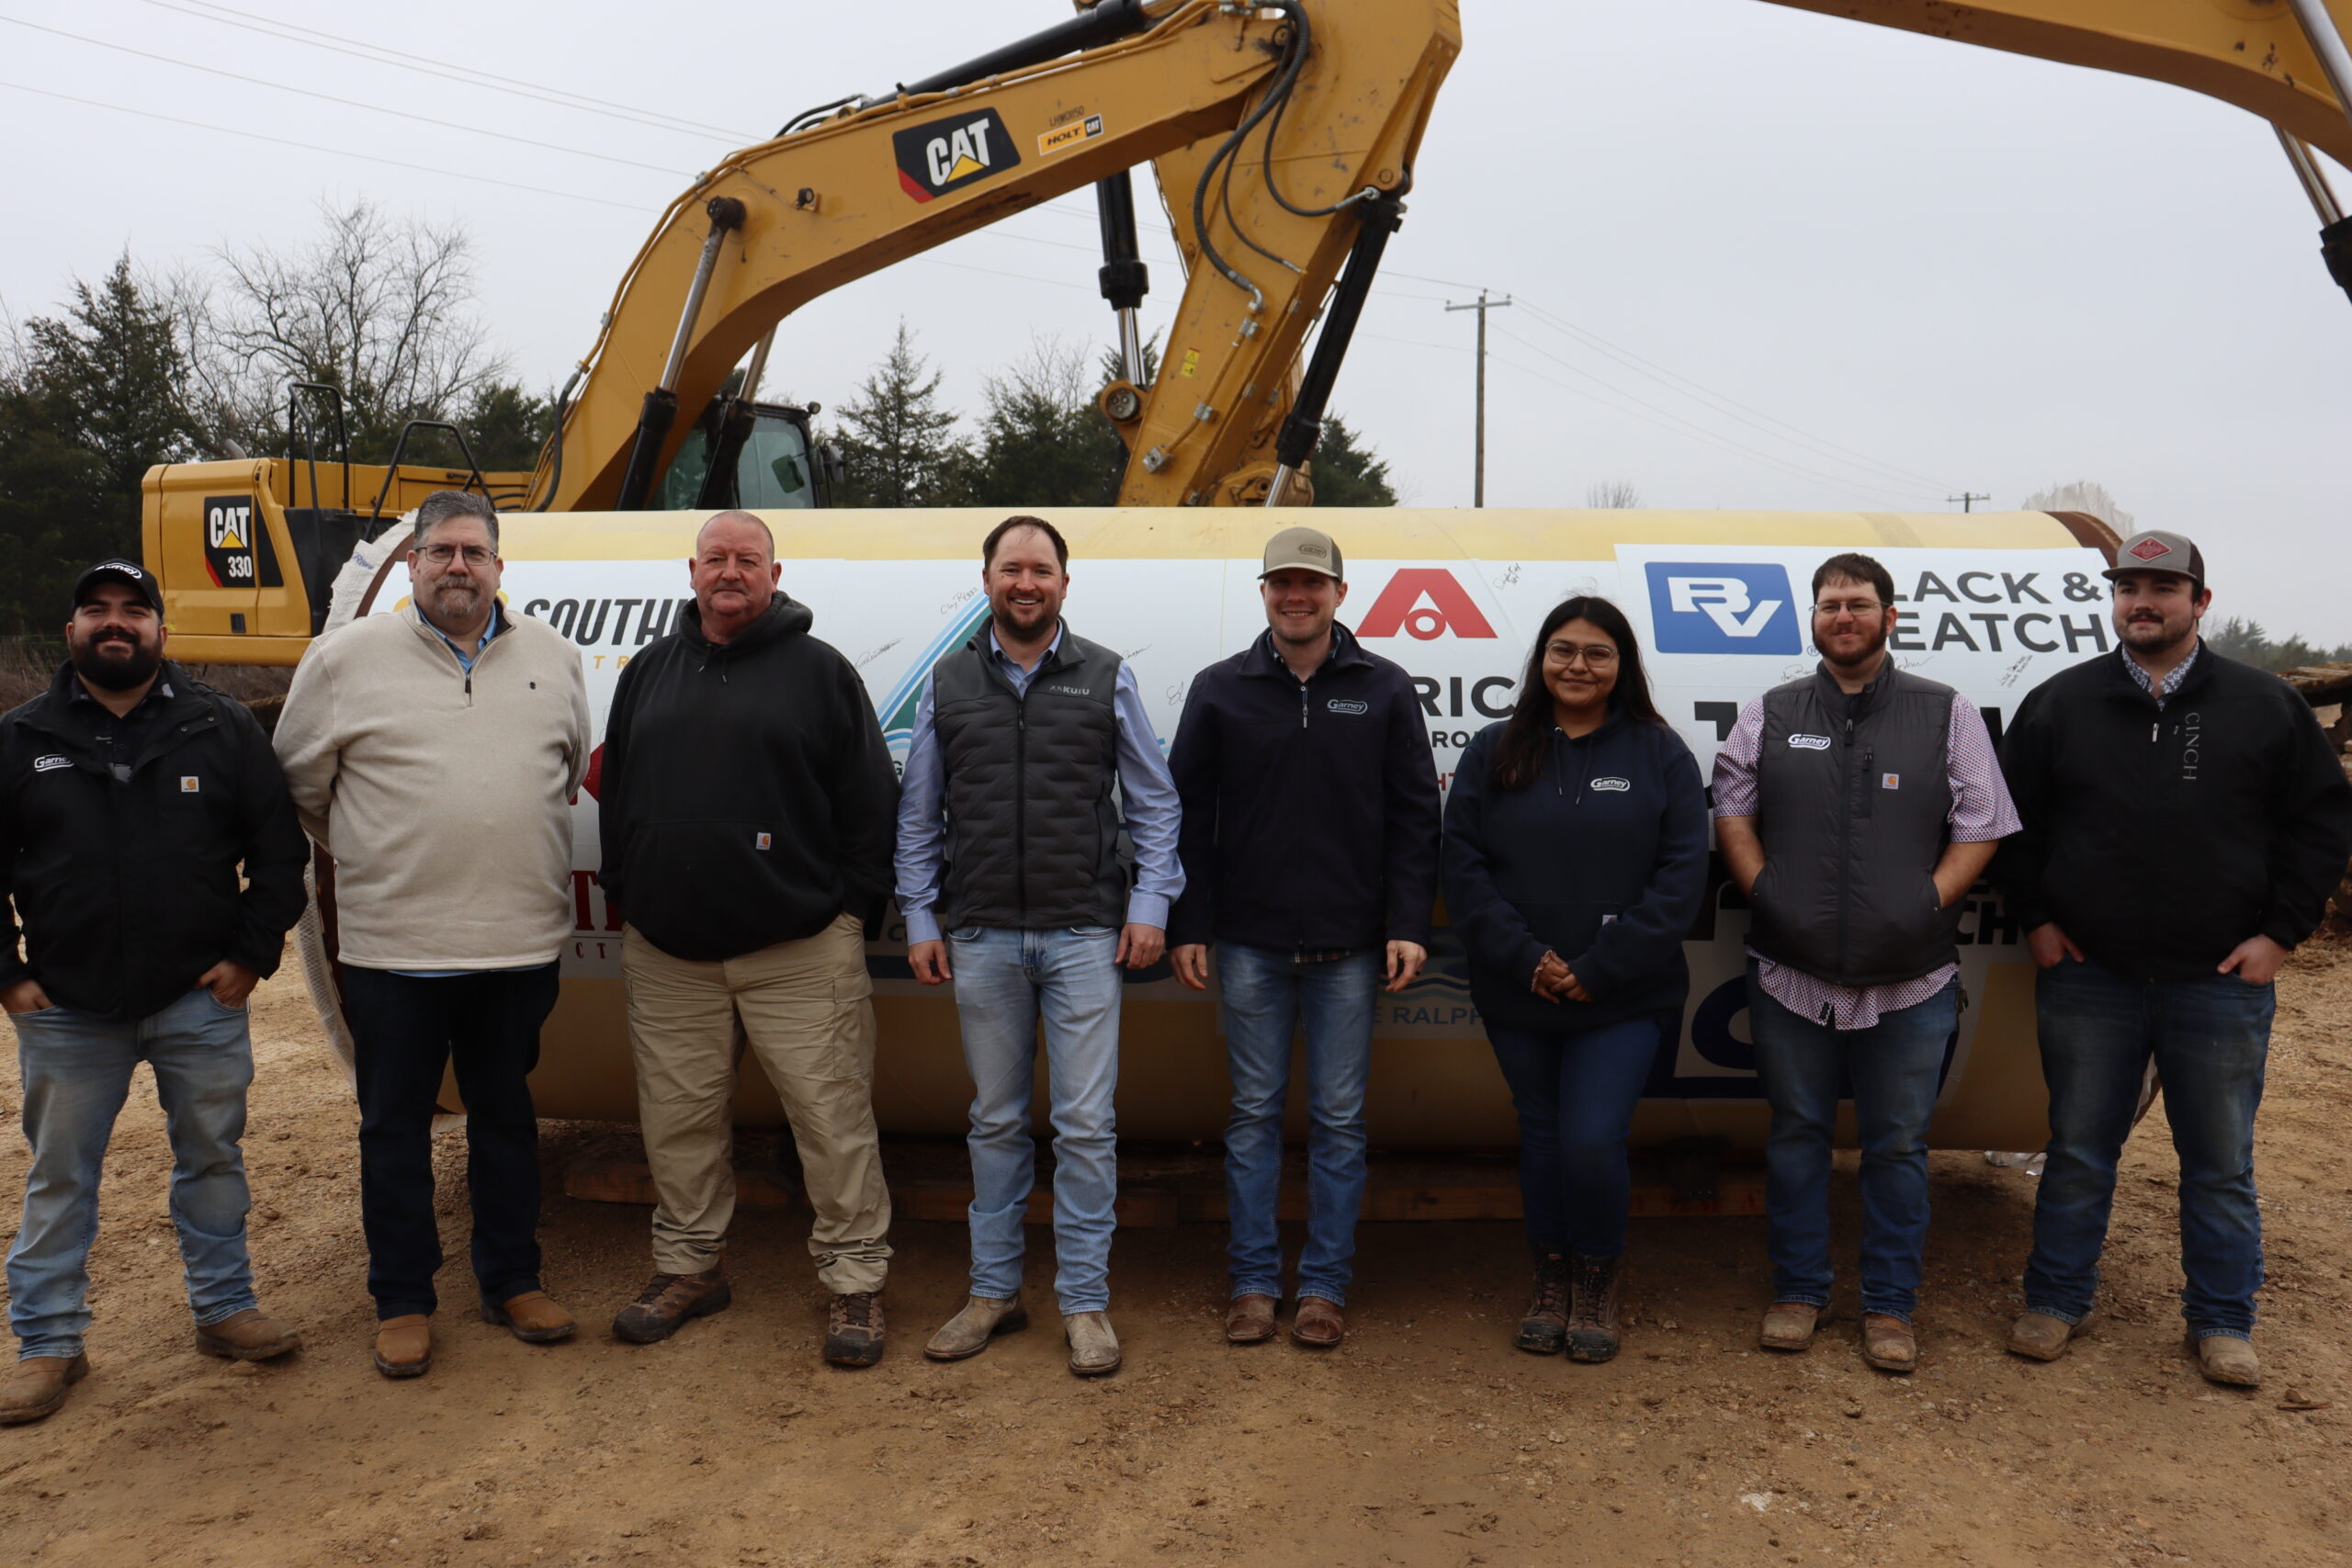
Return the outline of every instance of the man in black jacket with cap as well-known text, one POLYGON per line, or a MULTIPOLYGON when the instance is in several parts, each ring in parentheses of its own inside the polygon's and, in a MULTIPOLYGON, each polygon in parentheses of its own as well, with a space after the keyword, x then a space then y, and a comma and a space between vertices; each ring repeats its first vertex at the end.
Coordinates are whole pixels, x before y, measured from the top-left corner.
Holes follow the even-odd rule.
POLYGON ((1183 807, 1180 847, 1186 885, 1170 918, 1170 955, 1180 982, 1204 989, 1214 940, 1234 1099, 1226 1141, 1231 1286, 1226 1333, 1233 1344, 1260 1343, 1273 1337, 1283 1269, 1277 1219, 1293 1028, 1304 1030, 1309 1109, 1307 1223, 1292 1337, 1310 1348, 1338 1346, 1366 1174, 1364 1105, 1377 992, 1410 987, 1424 964, 1436 891, 1441 800, 1425 718, 1407 671, 1367 649, 1335 617, 1346 595, 1343 555, 1329 535, 1303 525, 1278 532, 1265 547, 1260 586, 1270 628, 1245 650, 1198 673, 1191 687, 1169 761, 1183 807))
POLYGON ((703 525, 689 569, 695 602, 681 609, 679 629, 632 658, 611 702, 598 776, 603 887, 625 917, 623 966, 645 1145, 656 1191, 653 1280, 614 1322, 621 1339, 651 1343, 731 1300, 720 1260, 735 1199, 729 1121, 739 1028, 778 1093, 795 1135, 814 1222, 808 1245, 833 1300, 824 1358, 837 1366, 871 1366, 882 1354, 889 1210, 871 1101, 876 1035, 865 956, 865 928, 882 910, 889 886, 899 784, 865 684, 842 654, 810 635, 811 612, 775 589, 781 572, 767 527, 746 512, 724 512, 703 525))
POLYGON ((304 841, 270 745, 249 711, 165 660, 162 602, 152 576, 133 562, 102 561, 77 579, 66 633, 69 660, 47 692, 0 718, 0 999, 17 1034, 30 1161, 20 1227, 7 1259, 11 1326, 21 1343, 17 1372, 0 1386, 0 1425, 34 1421, 56 1410, 85 1371, 87 1269, 104 1152, 137 1063, 151 1065, 175 1158, 171 1198, 199 1352, 237 1359, 266 1359, 297 1348, 298 1333, 257 1310, 244 1232, 249 1199, 240 1146, 252 1066, 245 1002, 255 983, 277 969, 284 934, 303 908, 304 841))
POLYGON ((2260 1378, 2251 1337, 2264 1264, 2252 1157, 2275 1000, 2273 980, 2288 953, 2314 931, 2352 852, 2352 788, 2308 704, 2276 676, 2228 660, 2202 642, 2198 627, 2211 601, 2200 551, 2179 534, 2148 530, 2122 542, 2109 571, 2120 649, 2052 675, 2022 701, 2001 745, 2001 760, 2024 829, 2004 844, 1991 868, 2038 964, 2038 1028, 2052 1122, 2020 1315, 2007 1348, 2030 1359, 2055 1360, 2092 1307, 2122 1145, 2133 1124, 2147 1064, 2155 1064, 2180 1167, 2179 1202, 2187 1337, 2209 1381, 2252 1387, 2260 1378))

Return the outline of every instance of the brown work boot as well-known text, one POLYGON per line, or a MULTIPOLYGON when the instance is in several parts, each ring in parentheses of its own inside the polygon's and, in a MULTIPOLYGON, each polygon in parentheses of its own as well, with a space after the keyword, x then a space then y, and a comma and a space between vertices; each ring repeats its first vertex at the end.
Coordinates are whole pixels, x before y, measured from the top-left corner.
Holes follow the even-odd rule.
POLYGON ((1832 1319, 1834 1314, 1828 1306, 1799 1302, 1775 1302, 1769 1306, 1762 1322, 1759 1342, 1763 1348, 1784 1351, 1801 1351, 1808 1348, 1817 1327, 1832 1319))
POLYGON ((379 1321, 372 1357, 377 1370, 387 1378, 400 1379, 419 1376, 429 1371, 432 1364, 430 1316, 413 1313, 379 1321))
POLYGON ((731 1303, 731 1289, 718 1263, 707 1269, 689 1274, 656 1273, 638 1297, 616 1314, 611 1328, 616 1338, 645 1345, 665 1339, 690 1319, 711 1314, 726 1308, 731 1303))
POLYGON ((1532 1300, 1519 1326, 1515 1342, 1518 1348, 1535 1354, 1548 1355, 1560 1353, 1566 1342, 1569 1295, 1567 1260, 1563 1254, 1537 1251, 1532 1300))
POLYGON ((1123 1353, 1106 1314, 1098 1311, 1064 1314, 1066 1339, 1070 1350, 1068 1363, 1072 1373, 1081 1377, 1102 1376, 1117 1371, 1123 1363, 1123 1353))
POLYGON ((1605 1362, 1619 1353, 1619 1309, 1623 1271, 1620 1258, 1604 1258, 1575 1254, 1569 1261, 1573 1300, 1566 1328, 1566 1354, 1571 1360, 1589 1363, 1605 1362))
POLYGON ((2202 1375, 2210 1382, 2229 1386, 2251 1388, 2260 1386, 2260 1364, 2249 1340, 2227 1335, 2197 1336, 2191 1329, 2188 1341, 2188 1348, 2198 1359, 2202 1375))
POLYGON ((19 1359, 12 1375, 0 1385, 0 1426, 25 1424, 46 1417, 65 1403, 71 1385, 85 1377, 89 1370, 86 1355, 78 1354, 73 1357, 37 1357, 19 1359))
POLYGON ((925 1357, 936 1360, 960 1360, 980 1353, 996 1335, 1019 1331, 1028 1326, 1028 1317, 1019 1295, 1005 1299, 968 1296, 963 1307, 931 1337, 924 1349, 925 1357))
POLYGON ((884 1352, 885 1319, 878 1292, 835 1293, 831 1302, 823 1359, 831 1365, 856 1368, 869 1367, 878 1362, 884 1352))
POLYGON ((1224 1331, 1227 1341, 1234 1344, 1258 1344, 1271 1339, 1276 1332, 1276 1298, 1255 1292, 1238 1295, 1231 1300, 1224 1331))
POLYGON ((543 1291, 534 1291, 514 1296, 502 1303, 482 1302, 480 1306, 481 1317, 487 1323, 509 1328, 515 1337, 528 1343, 550 1343, 570 1338, 578 1327, 575 1318, 543 1291))
POLYGON ((1871 1368, 1905 1375, 1917 1369, 1917 1347, 1915 1334, 1910 1325, 1887 1314, 1865 1313, 1861 1321, 1861 1343, 1863 1359, 1871 1368))
POLYGON ((300 1348, 300 1334, 290 1325, 265 1315, 256 1309, 245 1309, 212 1325, 195 1325, 195 1348, 201 1353, 239 1361, 267 1360, 300 1348))
POLYGON ((1298 1300, 1291 1329, 1291 1337, 1301 1346, 1320 1349, 1336 1348, 1344 1338, 1345 1325, 1342 1311, 1339 1304, 1317 1296, 1303 1296, 1298 1300))
POLYGON ((2006 1347, 2009 1352, 2043 1361, 2052 1361, 2063 1356, 2070 1340, 2081 1325, 2044 1313, 2029 1311, 2018 1317, 2012 1325, 2006 1347))

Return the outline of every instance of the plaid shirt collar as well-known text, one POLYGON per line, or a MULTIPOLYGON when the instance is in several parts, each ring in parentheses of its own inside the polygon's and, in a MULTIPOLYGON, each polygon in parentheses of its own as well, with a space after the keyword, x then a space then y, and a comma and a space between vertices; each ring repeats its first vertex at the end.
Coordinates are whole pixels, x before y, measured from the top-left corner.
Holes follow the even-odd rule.
POLYGON ((2139 688, 2152 696, 2161 710, 2184 682, 2202 652, 2201 637, 2188 655, 2169 671, 2160 684, 2154 682, 2146 671, 2124 649, 2118 650, 2126 670, 2139 688))

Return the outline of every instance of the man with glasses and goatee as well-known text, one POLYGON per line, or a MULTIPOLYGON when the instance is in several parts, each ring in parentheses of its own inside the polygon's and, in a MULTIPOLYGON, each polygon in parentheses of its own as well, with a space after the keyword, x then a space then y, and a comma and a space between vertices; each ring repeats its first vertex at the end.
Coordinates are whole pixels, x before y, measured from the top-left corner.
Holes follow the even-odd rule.
POLYGON ((1832 1144, 1841 1094, 1852 1095, 1861 1146, 1863 1359, 1883 1371, 1907 1374, 1917 1363, 1911 1324, 1929 1213, 1925 1139, 1960 1009, 1956 935, 1961 902, 1992 857, 1997 840, 2019 828, 1982 716, 1951 688, 1897 669, 1886 650, 1897 615, 1891 574, 1871 557, 1848 552, 1824 562, 1813 578, 1812 637, 1821 665, 1749 704, 1714 761, 1713 795, 1719 844, 1729 870, 1750 899, 1748 1014, 1759 1079, 1772 1111, 1767 1148, 1769 1245, 1775 1281, 1759 1337, 1767 1349, 1804 1350, 1828 1312, 1833 1277, 1827 1203, 1832 1144))
POLYGON ((453 1065, 466 1115, 472 1261, 482 1317, 533 1343, 569 1337, 575 1323, 541 1288, 537 1116, 526 1078, 537 1061, 539 1029, 557 999, 559 951, 572 931, 571 800, 589 767, 590 726, 579 651, 557 631, 499 604, 498 515, 481 495, 446 490, 428 496, 416 512, 409 555, 413 609, 365 616, 314 641, 299 666, 274 739, 303 825, 334 859, 342 994, 356 1048, 363 1219, 378 1319, 374 1363, 385 1377, 413 1377, 430 1370, 434 1277, 443 1260, 434 1201, 431 1125, 445 1069, 453 1065))

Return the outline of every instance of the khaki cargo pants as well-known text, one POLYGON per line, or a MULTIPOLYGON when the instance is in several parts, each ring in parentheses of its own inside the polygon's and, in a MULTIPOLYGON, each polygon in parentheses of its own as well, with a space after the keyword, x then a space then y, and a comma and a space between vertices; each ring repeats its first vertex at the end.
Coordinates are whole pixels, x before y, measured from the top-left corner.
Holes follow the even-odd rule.
POLYGON ((862 930, 845 914, 818 934, 720 962, 683 961, 659 950, 632 926, 624 932, 623 966, 644 1144, 658 1200, 652 1222, 654 1266, 664 1274, 699 1273, 718 1262, 736 1202, 729 1107, 736 1082, 739 1041, 745 1041, 778 1093, 797 1143, 805 1187, 816 1217, 808 1244, 823 1284, 837 1294, 878 1291, 886 1280, 890 1211, 872 1106, 876 1031, 862 930))

